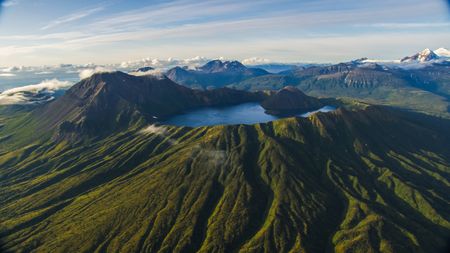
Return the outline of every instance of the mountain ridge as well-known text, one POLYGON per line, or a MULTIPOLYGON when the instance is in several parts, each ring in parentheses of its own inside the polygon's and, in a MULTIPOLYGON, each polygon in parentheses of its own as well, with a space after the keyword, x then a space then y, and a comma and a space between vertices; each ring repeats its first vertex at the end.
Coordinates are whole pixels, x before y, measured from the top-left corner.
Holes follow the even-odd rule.
POLYGON ((246 102, 255 102, 261 100, 266 96, 262 93, 252 93, 225 88, 208 91, 193 90, 175 83, 165 77, 143 76, 134 76, 121 72, 99 73, 81 81, 68 90, 63 96, 35 110, 33 114, 41 123, 40 129, 48 129, 54 126, 59 126, 60 133, 86 131, 91 134, 99 134, 103 132, 109 132, 129 127, 135 124, 141 125, 147 123, 155 122, 158 118, 162 118, 191 109, 203 106, 216 106, 231 105, 246 102))
POLYGON ((190 69, 181 67, 177 67, 170 69, 165 73, 168 78, 180 84, 193 88, 201 89, 218 88, 223 87, 229 84, 252 77, 266 75, 270 73, 260 68, 249 68, 237 61, 229 61, 213 60, 195 69, 190 69))
POLYGON ((328 113, 318 113, 306 118, 289 118, 263 124, 203 127, 195 128, 160 126, 152 131, 143 133, 138 129, 129 129, 81 146, 74 143, 42 140, 34 145, 0 154, 1 177, 0 206, 1 241, 6 251, 28 250, 60 252, 69 250, 80 251, 102 250, 108 252, 119 249, 125 252, 143 251, 152 252, 225 252, 236 251, 257 252, 264 250, 275 252, 303 251, 308 252, 322 252, 328 250, 339 252, 437 252, 445 247, 445 241, 450 232, 448 201, 449 151, 450 136, 444 129, 450 128, 450 121, 376 106, 368 106, 363 109, 349 110, 344 108, 328 113))
MULTIPOLYGON (((209 90, 195 90, 179 85, 163 76, 133 76, 121 72, 98 73, 77 83, 61 97, 47 104, 27 110, 0 107, 0 250, 7 252, 288 252, 403 253, 444 252, 449 247, 450 229, 450 131, 450 120, 419 113, 356 101, 310 98, 298 89, 351 90, 403 89, 412 85, 404 79, 414 80, 414 85, 445 94, 445 86, 438 85, 446 73, 446 66, 407 72, 357 60, 330 66, 319 66, 292 70, 282 75, 266 75, 282 82, 281 90, 252 93, 225 88, 209 90), (296 109, 336 101, 342 102, 338 109, 327 113, 319 112, 306 117, 290 117, 266 123, 210 126, 192 128, 163 125, 156 122, 159 118, 202 106, 227 105, 255 100, 270 109, 296 109), (286 86, 292 80, 300 83, 296 87, 286 86)), ((222 68, 214 63, 207 69, 213 71, 222 68)))

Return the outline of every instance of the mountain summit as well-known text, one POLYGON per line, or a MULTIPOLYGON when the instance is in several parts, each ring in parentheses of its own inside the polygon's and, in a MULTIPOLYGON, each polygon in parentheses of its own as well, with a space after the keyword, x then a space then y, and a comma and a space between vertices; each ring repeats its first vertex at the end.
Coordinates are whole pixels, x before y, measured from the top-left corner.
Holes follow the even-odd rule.
POLYGON ((218 89, 210 91, 193 90, 177 84, 165 77, 160 78, 153 76, 135 76, 120 72, 99 73, 81 81, 73 86, 61 97, 34 112, 36 118, 38 118, 41 126, 46 129, 58 126, 61 132, 79 133, 81 132, 96 135, 127 128, 137 124, 151 123, 155 119, 168 116, 201 106, 208 106, 227 105, 260 100, 263 97, 259 94, 227 89, 218 89))
POLYGON ((319 99, 307 96, 297 88, 291 86, 287 86, 277 92, 262 102, 262 106, 266 111, 268 113, 277 115, 278 114, 290 114, 300 112, 304 112, 310 110, 314 110, 319 108, 323 105, 319 99))
POLYGON ((249 68, 237 61, 229 61, 213 60, 196 69, 190 69, 179 67, 172 68, 166 72, 166 76, 175 82, 193 88, 202 89, 219 88, 234 83, 258 76, 268 75, 268 72, 259 68, 249 68))
POLYGON ((198 70, 208 73, 224 72, 231 71, 247 71, 247 67, 246 67, 241 63, 237 61, 229 61, 213 60, 198 68, 198 70))
POLYGON ((428 48, 427 48, 422 51, 412 56, 404 57, 406 58, 401 59, 401 62, 408 62, 417 61, 421 63, 428 62, 439 59, 439 56, 431 50, 428 48))

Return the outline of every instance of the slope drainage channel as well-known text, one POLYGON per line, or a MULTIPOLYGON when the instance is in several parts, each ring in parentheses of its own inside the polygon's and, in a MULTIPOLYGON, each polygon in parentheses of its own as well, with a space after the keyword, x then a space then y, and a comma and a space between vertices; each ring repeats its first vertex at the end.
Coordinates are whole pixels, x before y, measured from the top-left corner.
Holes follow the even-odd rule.
POLYGON ((294 115, 276 116, 265 113, 265 109, 261 107, 259 103, 245 103, 237 105, 222 107, 210 107, 193 110, 182 114, 176 115, 160 123, 165 125, 184 126, 193 127, 219 125, 248 124, 264 123, 276 120, 281 118, 297 116, 303 117, 307 117, 317 112, 327 112, 334 111, 336 108, 332 106, 325 106, 317 110, 302 113, 294 115))

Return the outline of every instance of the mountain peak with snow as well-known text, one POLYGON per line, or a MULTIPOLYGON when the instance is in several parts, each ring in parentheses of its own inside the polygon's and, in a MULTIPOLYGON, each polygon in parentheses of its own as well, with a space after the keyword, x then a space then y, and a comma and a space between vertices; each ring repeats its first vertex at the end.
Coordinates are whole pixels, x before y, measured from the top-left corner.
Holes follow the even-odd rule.
POLYGON ((401 62, 418 62, 422 63, 431 61, 439 59, 439 56, 431 50, 428 48, 427 48, 422 51, 412 56, 404 57, 406 58, 401 59, 401 62))

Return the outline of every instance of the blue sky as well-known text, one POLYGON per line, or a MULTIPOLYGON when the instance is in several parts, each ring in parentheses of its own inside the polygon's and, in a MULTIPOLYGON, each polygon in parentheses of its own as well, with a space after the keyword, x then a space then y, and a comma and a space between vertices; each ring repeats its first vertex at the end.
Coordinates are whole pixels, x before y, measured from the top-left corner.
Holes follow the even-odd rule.
POLYGON ((116 63, 148 57, 155 58, 188 58, 199 56, 210 58, 245 59, 255 57, 280 62, 338 62, 363 57, 379 59, 396 59, 426 48, 450 47, 450 21, 448 1, 444 0, 271 0, 252 1, 234 0, 200 1, 188 0, 154 1, 113 0, 109 1, 81 0, 72 1, 50 0, 1 0, 0 19, 0 66, 25 65, 47 65, 63 63, 86 63, 91 62, 99 64, 116 63))

